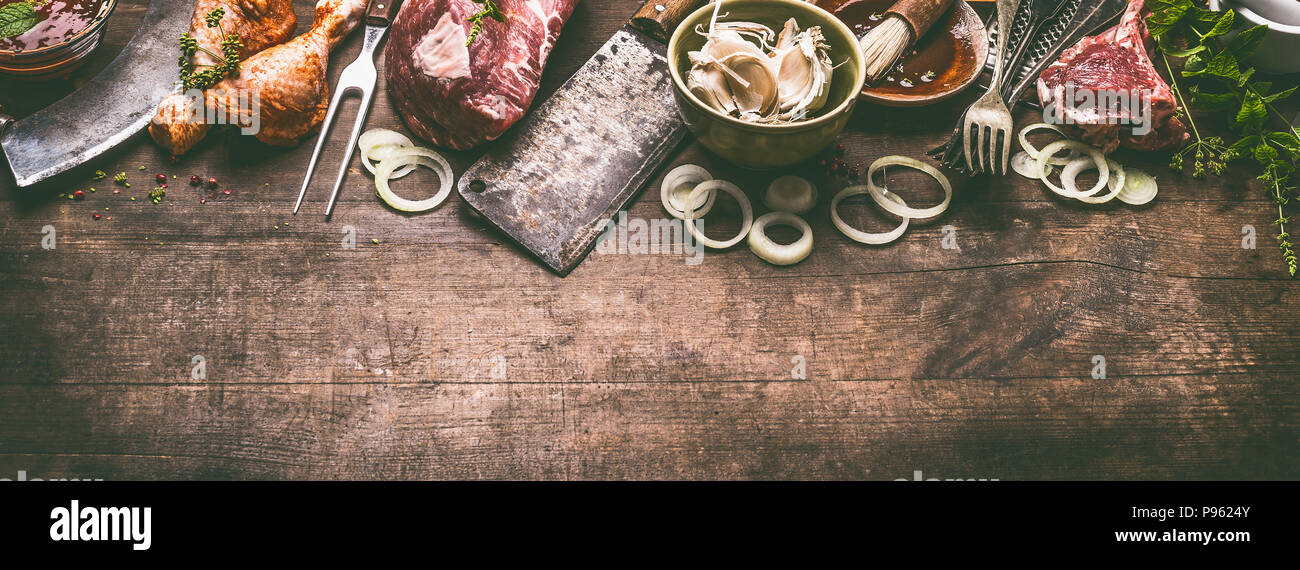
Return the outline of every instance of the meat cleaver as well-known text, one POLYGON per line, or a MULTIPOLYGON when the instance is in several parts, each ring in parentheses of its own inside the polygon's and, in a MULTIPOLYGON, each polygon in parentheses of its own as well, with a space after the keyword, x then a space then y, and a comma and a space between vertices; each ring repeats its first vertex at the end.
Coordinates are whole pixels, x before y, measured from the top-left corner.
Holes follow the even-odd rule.
POLYGON ((55 176, 87 162, 110 150, 147 126, 158 103, 171 92, 178 77, 176 62, 179 50, 176 38, 188 29, 193 11, 192 1, 184 0, 152 0, 135 37, 103 71, 72 94, 19 121, 0 114, 0 146, 18 187, 27 187, 55 176))
POLYGON ((461 176, 457 190, 468 205, 561 276, 569 274, 591 250, 608 220, 629 202, 666 157, 685 136, 685 126, 677 114, 667 59, 666 41, 678 23, 706 0, 653 0, 644 5, 602 48, 548 99, 535 108, 461 176))

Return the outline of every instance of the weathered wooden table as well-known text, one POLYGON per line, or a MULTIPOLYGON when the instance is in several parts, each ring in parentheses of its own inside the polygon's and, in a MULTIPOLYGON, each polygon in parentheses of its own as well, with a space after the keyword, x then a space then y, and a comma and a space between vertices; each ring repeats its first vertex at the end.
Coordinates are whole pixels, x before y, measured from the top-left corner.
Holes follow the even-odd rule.
MULTIPOLYGON (((319 177, 303 216, 289 216, 311 145, 281 151, 217 135, 176 166, 143 135, 57 184, 18 192, 7 178, 0 189, 0 477, 201 478, 915 478, 1277 478, 1300 477, 1297 381, 1300 374, 1300 287, 1285 274, 1273 239, 1275 209, 1245 169, 1203 182, 1167 173, 1158 157, 1124 159, 1161 175, 1161 196, 1151 207, 1088 208, 1058 200, 1019 177, 963 184, 948 216, 884 247, 861 246, 844 238, 829 223, 826 197, 811 216, 817 248, 804 264, 773 268, 744 249, 709 253, 695 266, 679 255, 593 255, 566 279, 557 278, 472 217, 456 197, 430 215, 403 217, 381 206, 356 162, 332 223, 321 218, 330 177, 319 177), (210 199, 184 182, 193 174, 216 177, 234 192, 210 199), (95 168, 127 172, 134 187, 115 195, 110 181, 88 182, 95 168), (158 206, 144 198, 157 172, 178 176, 158 206), (54 196, 96 186, 83 203, 54 196), (57 248, 42 249, 47 224, 57 230, 57 248), (1255 228, 1256 249, 1242 247, 1246 225, 1255 228), (342 247, 347 229, 355 230, 356 249, 342 247)), ((862 104, 843 138, 849 161, 866 163, 888 153, 918 156, 941 139, 963 105, 958 101, 932 108, 896 111, 862 104)), ((562 83, 635 10, 635 1, 582 2, 555 50, 540 96, 562 83)), ((130 0, 117 9, 102 53, 70 81, 31 86, 0 81, 0 106, 20 117, 50 102, 108 61, 139 25, 143 1, 130 0)), ((691 142, 670 163, 698 162, 756 194, 770 175, 737 172, 691 142)), ((630 210, 630 218, 661 218, 656 179, 630 210)), ((400 128, 385 94, 376 103, 369 126, 400 128)), ((845 212, 877 232, 889 225, 858 204, 845 212)), ((335 53, 334 75, 358 53, 358 36, 335 53)), ((311 4, 299 2, 300 29, 310 24, 311 4)), ((337 165, 342 143, 335 142, 322 162, 337 165)), ((918 183, 917 203, 938 191, 918 183)), ((476 155, 455 154, 458 171, 476 155)))

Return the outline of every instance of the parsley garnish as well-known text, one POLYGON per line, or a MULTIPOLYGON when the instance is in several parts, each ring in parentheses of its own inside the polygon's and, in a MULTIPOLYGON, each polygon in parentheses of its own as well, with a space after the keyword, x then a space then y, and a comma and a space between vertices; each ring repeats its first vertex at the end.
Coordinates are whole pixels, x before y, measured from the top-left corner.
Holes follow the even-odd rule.
POLYGON ((503 23, 505 22, 505 15, 500 10, 493 0, 474 0, 475 2, 483 5, 482 10, 466 19, 472 26, 466 44, 467 47, 474 42, 482 30, 484 17, 488 17, 503 23))
POLYGON ((1296 193, 1292 180, 1300 154, 1300 134, 1272 104, 1295 94, 1296 87, 1276 92, 1269 81, 1251 81, 1255 70, 1240 63, 1250 57, 1258 47, 1267 28, 1262 25, 1247 28, 1225 42, 1225 34, 1233 28, 1234 13, 1230 10, 1214 11, 1200 8, 1190 0, 1148 0, 1153 12, 1147 19, 1149 32, 1156 38, 1160 54, 1181 108, 1179 114, 1188 120, 1194 140, 1171 157, 1171 169, 1182 171, 1185 157, 1193 157, 1193 178, 1204 178, 1207 172, 1220 176, 1229 162, 1240 159, 1253 159, 1262 170, 1258 176, 1278 209, 1278 239, 1283 258, 1292 277, 1297 274, 1297 257, 1285 227, 1292 219, 1284 215, 1284 208, 1296 193), (1223 111, 1236 139, 1231 145, 1220 137, 1203 138, 1190 114, 1184 110, 1187 106, 1167 57, 1186 58, 1181 74, 1190 84, 1187 90, 1195 104, 1204 111, 1223 111), (1266 125, 1271 115, 1281 118, 1285 129, 1276 131, 1266 125))
POLYGON ((181 55, 178 61, 180 69, 180 76, 184 89, 206 89, 212 87, 228 76, 236 76, 240 73, 242 65, 239 52, 244 47, 238 35, 224 33, 219 24, 225 14, 224 8, 218 8, 205 15, 204 19, 208 28, 217 28, 222 38, 220 46, 222 54, 217 54, 198 45, 197 41, 188 31, 180 36, 181 55), (201 50, 219 62, 217 64, 196 66, 193 62, 193 56, 201 50), (203 68, 196 71, 196 67, 203 68))

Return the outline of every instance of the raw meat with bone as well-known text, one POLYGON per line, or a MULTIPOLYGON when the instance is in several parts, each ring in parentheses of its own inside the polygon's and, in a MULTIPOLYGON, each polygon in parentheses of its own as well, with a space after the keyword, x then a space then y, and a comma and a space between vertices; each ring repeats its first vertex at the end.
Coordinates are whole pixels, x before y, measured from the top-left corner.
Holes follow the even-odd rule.
POLYGON ((389 92, 396 109, 417 136, 438 145, 464 150, 498 138, 523 116, 535 97, 543 70, 551 50, 578 0, 495 0, 506 21, 484 18, 480 35, 468 46, 469 18, 484 8, 472 0, 408 0, 395 20, 385 51, 385 70, 389 92))
POLYGON ((1177 116, 1178 107, 1169 86, 1158 74, 1149 55, 1154 43, 1146 28, 1144 0, 1131 0, 1118 25, 1098 35, 1089 37, 1063 52, 1058 60, 1043 71, 1037 83, 1039 98, 1045 109, 1054 108, 1066 121, 1081 129, 1083 140, 1109 153, 1120 146, 1142 150, 1157 150, 1181 144, 1187 137, 1186 128, 1177 116), (1150 101, 1149 112, 1143 105, 1130 105, 1122 109, 1106 105, 1078 106, 1077 94, 1090 92, 1096 102, 1102 93, 1136 93, 1150 101), (1134 133, 1130 121, 1144 112, 1150 122, 1151 132, 1134 133), (1076 101, 1067 101, 1067 85, 1072 86, 1076 101))

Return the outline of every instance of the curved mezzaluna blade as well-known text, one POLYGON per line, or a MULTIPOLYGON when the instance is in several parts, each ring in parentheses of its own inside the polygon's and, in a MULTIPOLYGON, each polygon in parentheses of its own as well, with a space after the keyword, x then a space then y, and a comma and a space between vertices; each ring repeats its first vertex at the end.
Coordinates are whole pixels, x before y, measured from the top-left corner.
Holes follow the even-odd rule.
POLYGON ((135 37, 103 71, 72 94, 17 122, 0 141, 0 146, 19 187, 27 187, 79 166, 110 150, 147 126, 158 103, 172 91, 177 77, 176 58, 178 53, 176 38, 188 28, 194 8, 190 0, 152 0, 135 37))

